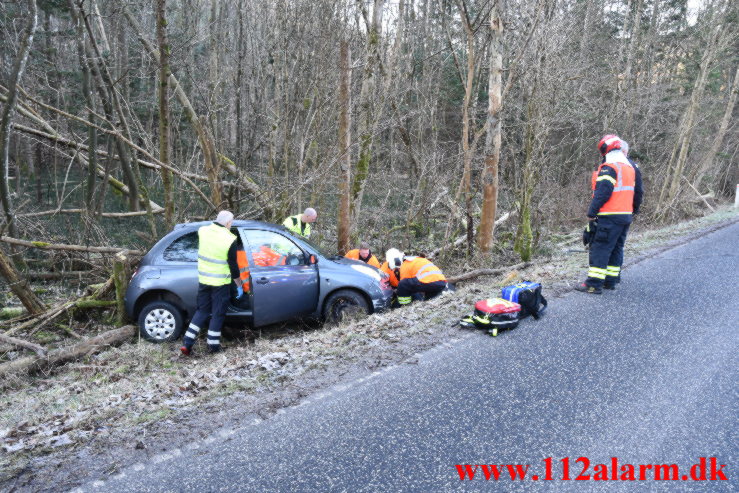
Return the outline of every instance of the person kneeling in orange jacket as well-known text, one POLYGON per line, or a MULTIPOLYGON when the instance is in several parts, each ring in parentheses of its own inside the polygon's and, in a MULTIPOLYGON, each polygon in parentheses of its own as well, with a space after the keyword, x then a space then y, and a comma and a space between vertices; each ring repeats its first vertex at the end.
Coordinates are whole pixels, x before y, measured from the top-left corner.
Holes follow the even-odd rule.
POLYGON ((391 285, 397 288, 397 301, 400 306, 411 304, 414 294, 423 293, 426 300, 434 298, 447 288, 447 281, 440 269, 427 259, 422 257, 405 256, 403 252, 396 249, 389 249, 386 254, 387 261, 382 265, 381 270, 389 275, 391 285))

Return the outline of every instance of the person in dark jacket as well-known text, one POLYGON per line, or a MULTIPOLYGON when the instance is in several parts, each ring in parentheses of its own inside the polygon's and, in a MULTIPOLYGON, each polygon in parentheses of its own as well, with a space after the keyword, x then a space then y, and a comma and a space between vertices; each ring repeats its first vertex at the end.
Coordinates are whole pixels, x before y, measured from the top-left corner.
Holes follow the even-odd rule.
POLYGON ((627 158, 628 144, 615 135, 605 135, 597 146, 604 160, 594 175, 593 185, 594 189, 590 206, 587 213, 587 219, 591 224, 597 220, 597 228, 590 248, 588 277, 585 281, 575 286, 576 290, 592 294, 601 294, 603 289, 614 289, 620 280, 620 273, 623 262, 623 249, 633 215, 639 212, 643 196, 641 172, 637 164, 627 158))

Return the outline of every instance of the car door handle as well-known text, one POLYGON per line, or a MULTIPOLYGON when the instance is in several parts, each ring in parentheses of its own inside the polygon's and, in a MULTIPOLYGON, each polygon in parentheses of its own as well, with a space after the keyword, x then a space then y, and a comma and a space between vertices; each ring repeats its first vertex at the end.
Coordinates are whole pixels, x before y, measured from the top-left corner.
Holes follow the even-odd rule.
POLYGON ((269 281, 269 279, 265 277, 261 277, 263 278, 260 278, 256 281, 258 285, 259 284, 267 284, 269 281))

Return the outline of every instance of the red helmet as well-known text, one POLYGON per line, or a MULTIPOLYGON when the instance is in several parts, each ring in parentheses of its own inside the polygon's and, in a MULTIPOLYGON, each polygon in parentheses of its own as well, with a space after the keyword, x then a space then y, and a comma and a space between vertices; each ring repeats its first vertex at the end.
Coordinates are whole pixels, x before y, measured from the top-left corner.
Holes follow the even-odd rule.
POLYGON ((599 141, 598 146, 600 153, 604 156, 611 151, 621 149, 621 140, 617 135, 611 134, 606 135, 599 141))

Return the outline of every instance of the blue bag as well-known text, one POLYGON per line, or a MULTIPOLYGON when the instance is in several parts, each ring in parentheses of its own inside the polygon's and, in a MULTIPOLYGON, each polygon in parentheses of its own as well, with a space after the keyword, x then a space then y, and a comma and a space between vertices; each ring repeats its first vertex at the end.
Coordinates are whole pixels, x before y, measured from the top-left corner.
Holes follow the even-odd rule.
POLYGON ((528 281, 524 281, 513 285, 507 286, 502 289, 502 298, 509 301, 520 304, 521 306, 520 318, 524 318, 530 315, 535 319, 539 319, 547 307, 547 302, 541 292, 543 287, 539 283, 528 281))

